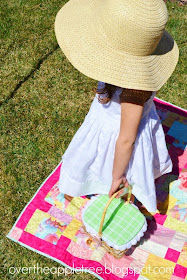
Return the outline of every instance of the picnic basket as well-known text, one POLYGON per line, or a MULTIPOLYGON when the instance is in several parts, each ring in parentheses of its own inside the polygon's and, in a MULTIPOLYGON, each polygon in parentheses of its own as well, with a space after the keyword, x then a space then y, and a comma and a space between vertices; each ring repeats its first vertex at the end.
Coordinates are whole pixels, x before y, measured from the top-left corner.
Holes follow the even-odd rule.
POLYGON ((83 228, 85 232, 89 235, 91 239, 97 239, 100 243, 101 247, 105 248, 107 252, 114 256, 116 258, 121 258, 131 246, 136 244, 144 234, 147 229, 147 224, 146 220, 144 216, 134 204, 130 203, 131 191, 131 186, 127 187, 124 187, 124 192, 119 198, 115 198, 122 188, 116 192, 109 198, 108 194, 99 194, 92 196, 90 200, 85 204, 82 210, 82 214, 83 228), (123 198, 126 191, 128 195, 126 202, 123 198))

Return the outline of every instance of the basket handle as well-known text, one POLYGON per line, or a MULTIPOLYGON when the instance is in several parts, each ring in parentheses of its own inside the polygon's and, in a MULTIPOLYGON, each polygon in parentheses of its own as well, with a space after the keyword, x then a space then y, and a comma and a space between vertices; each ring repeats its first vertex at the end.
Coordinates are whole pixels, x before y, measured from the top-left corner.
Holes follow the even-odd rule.
MULTIPOLYGON (((122 187, 124 188, 120 188, 120 190, 119 190, 113 194, 105 206, 105 208, 104 208, 102 216, 100 225, 99 230, 99 237, 101 237, 102 233, 102 228, 106 212, 109 205, 115 196, 117 196, 117 194, 123 189, 127 187, 122 187)), ((131 194, 132 190, 130 185, 128 186, 129 190, 127 200, 125 203, 125 204, 130 202, 131 194)))

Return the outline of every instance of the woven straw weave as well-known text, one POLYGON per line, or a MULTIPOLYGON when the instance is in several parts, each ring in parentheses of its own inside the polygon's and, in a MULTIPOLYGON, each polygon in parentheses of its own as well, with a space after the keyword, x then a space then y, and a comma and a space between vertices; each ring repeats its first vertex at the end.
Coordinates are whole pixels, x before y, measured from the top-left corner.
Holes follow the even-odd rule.
POLYGON ((143 0, 139 1, 135 0, 112 0, 108 1, 94 0, 69 0, 58 12, 55 19, 55 32, 58 43, 65 55, 75 68, 87 76, 91 78, 124 88, 152 91, 158 91, 171 75, 174 70, 178 60, 179 55, 179 51, 176 43, 172 37, 165 29, 168 18, 167 8, 163 0, 143 0))

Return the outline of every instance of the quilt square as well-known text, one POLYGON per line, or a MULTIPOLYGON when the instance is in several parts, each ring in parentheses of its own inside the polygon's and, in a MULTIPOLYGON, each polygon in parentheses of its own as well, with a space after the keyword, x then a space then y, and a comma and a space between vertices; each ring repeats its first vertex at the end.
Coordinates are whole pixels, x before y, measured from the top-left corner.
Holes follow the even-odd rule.
POLYGON ((170 156, 172 160, 173 165, 173 169, 172 173, 174 173, 174 175, 178 175, 183 167, 186 163, 187 149, 184 150, 178 147, 176 147, 172 144, 169 149, 168 151, 170 156))
POLYGON ((177 200, 178 199, 169 194, 165 200, 164 202, 160 203, 159 202, 159 206, 158 208, 160 213, 167 214, 169 213, 172 208, 176 205, 177 200))
POLYGON ((133 267, 131 267, 132 261, 133 263, 133 258, 129 256, 125 256, 120 259, 117 259, 113 256, 106 252, 104 257, 102 258, 101 263, 104 267, 105 269, 109 274, 110 270, 112 273, 120 278, 129 279, 137 279, 139 275, 137 271, 134 271, 133 267))
POLYGON ((23 230, 15 226, 10 233, 10 237, 16 240, 19 240, 20 237, 23 231, 23 230))
POLYGON ((91 259, 92 251, 91 252, 88 248, 84 248, 80 246, 75 242, 72 239, 67 249, 67 251, 73 255, 74 256, 79 258, 84 259, 90 260, 91 259))
POLYGON ((149 252, 147 252, 138 247, 136 247, 136 248, 133 252, 131 256, 133 259, 132 263, 130 265, 131 269, 132 268, 140 274, 141 269, 143 268, 146 262, 149 255, 149 252))
POLYGON ((175 121, 172 125, 167 133, 167 135, 174 137, 175 139, 182 140, 180 141, 184 143, 183 144, 185 147, 187 143, 186 141, 187 129, 187 125, 182 123, 178 121, 175 121))
POLYGON ((72 240, 77 243, 77 244, 83 248, 88 249, 93 251, 99 247, 100 247, 98 240, 96 238, 92 238, 84 231, 83 227, 80 227, 73 237, 72 240))
POLYGON ((66 228, 63 233, 63 236, 65 236, 69 238, 70 239, 72 239, 77 231, 82 225, 82 223, 78 220, 74 218, 66 228))
POLYGON ((173 144, 173 146, 177 147, 183 150, 185 150, 187 142, 184 141, 180 139, 175 139, 172 144, 173 144))
POLYGON ((171 242, 169 247, 178 251, 181 252, 185 243, 187 237, 186 234, 184 234, 180 232, 176 232, 171 242))
POLYGON ((167 144, 172 144, 175 140, 175 138, 167 134, 166 135, 165 137, 167 144))
POLYGON ((182 278, 182 279, 186 279, 185 278, 187 275, 187 268, 184 267, 178 264, 176 264, 174 272, 174 276, 175 275, 182 278))
POLYGON ((46 241, 56 245, 60 237, 65 229, 67 225, 66 223, 59 220, 50 215, 49 214, 37 209, 30 220, 25 229, 25 231, 30 233, 35 236, 40 238, 46 241))
MULTIPOLYGON (((172 230, 165 227, 159 224, 156 225, 156 229, 155 227, 155 223, 156 222, 152 221, 149 226, 147 232, 145 232, 144 238, 154 242, 153 244, 159 244, 164 246, 169 247, 172 240, 175 234, 175 230, 172 230)), ((167 251, 167 248, 166 249, 167 251)))
POLYGON ((85 204, 86 200, 80 197, 74 197, 68 205, 66 209, 65 208, 65 213, 66 213, 74 217, 76 216, 81 207, 85 204))
POLYGON ((160 107, 157 107, 157 112, 160 118, 161 122, 163 122, 166 118, 169 112, 168 110, 160 107))
POLYGON ((170 248, 168 248, 165 258, 165 259, 175 262, 177 262, 178 258, 179 258, 180 252, 177 251, 170 248))
POLYGON ((182 250, 179 256, 177 263, 182 266, 187 268, 187 242, 185 242, 182 250))
POLYGON ((154 218, 157 224, 163 225, 167 217, 167 215, 157 213, 157 214, 154 215, 154 218))
POLYGON ((166 115, 168 116, 164 119, 162 123, 164 126, 171 127, 175 121, 179 120, 180 118, 178 114, 173 112, 170 112, 166 115))
POLYGON ((51 204, 55 206, 61 210, 64 211, 65 209, 69 203, 64 197, 64 194, 60 192, 58 186, 58 181, 51 189, 45 198, 45 202, 46 201, 51 204))
POLYGON ((103 258, 106 252, 106 250, 102 247, 97 247, 93 252, 90 259, 101 263, 101 261, 103 258))
MULTIPOLYGON (((163 124, 162 123, 163 130, 165 134, 166 135, 169 130, 169 127, 163 124)), ((171 145, 168 143, 166 143, 166 145, 171 145)))
POLYGON ((144 270, 145 274, 141 274, 148 279, 153 280, 160 280, 158 279, 166 280, 170 280, 171 277, 174 271, 176 265, 175 263, 170 261, 154 255, 155 254, 150 254, 145 264, 144 270))
POLYGON ((146 251, 147 252, 154 254, 156 256, 158 256, 164 258, 167 251, 167 246, 157 243, 148 239, 149 240, 142 240, 142 241, 139 246, 139 248, 146 251), (141 244, 142 242, 143 244, 141 244))
POLYGON ((52 216, 56 218, 61 221, 66 222, 68 224, 70 223, 73 218, 73 217, 60 210, 60 209, 54 206, 51 206, 51 207, 47 213, 52 216))
POLYGON ((172 229, 176 231, 178 231, 185 234, 187 231, 187 224, 184 223, 170 216, 167 216, 167 217, 164 224, 165 227, 172 229))

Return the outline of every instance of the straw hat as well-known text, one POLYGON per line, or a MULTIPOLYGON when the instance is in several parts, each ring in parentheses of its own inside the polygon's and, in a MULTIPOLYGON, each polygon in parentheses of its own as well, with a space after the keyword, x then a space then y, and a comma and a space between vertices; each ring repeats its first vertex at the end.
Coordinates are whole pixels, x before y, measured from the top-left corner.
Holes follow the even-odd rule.
POLYGON ((158 91, 171 75, 174 70, 178 60, 179 55, 179 51, 176 43, 171 36, 165 29, 168 18, 167 8, 163 0, 69 0, 58 12, 55 19, 55 34, 59 45, 67 58, 75 68, 90 78, 121 87, 152 91, 158 91))

